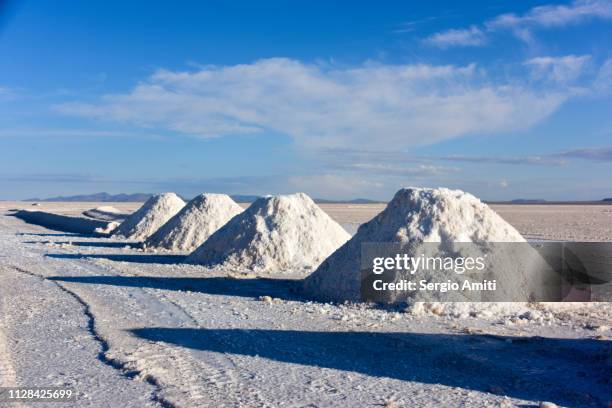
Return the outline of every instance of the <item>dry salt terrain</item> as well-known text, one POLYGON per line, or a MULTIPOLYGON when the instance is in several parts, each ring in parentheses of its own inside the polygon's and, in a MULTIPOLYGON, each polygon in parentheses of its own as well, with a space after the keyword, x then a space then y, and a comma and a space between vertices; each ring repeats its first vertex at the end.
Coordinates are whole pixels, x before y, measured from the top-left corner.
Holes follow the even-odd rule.
MULTIPOLYGON (((0 202, 0 386, 71 386, 81 395, 74 404, 36 403, 31 406, 152 407, 526 407, 546 401, 569 407, 607 407, 612 402, 612 308, 610 303, 551 310, 542 305, 526 305, 522 311, 511 308, 487 314, 446 314, 434 309, 383 309, 361 304, 337 304, 310 302, 294 293, 291 275, 274 278, 180 263, 185 254, 143 252, 116 238, 90 238, 46 229, 6 215, 10 209, 31 209, 75 216, 104 204, 127 214, 139 208, 139 203, 46 203, 0 202)), ((492 205, 493 209, 529 239, 612 241, 612 205, 492 205)), ((331 204, 320 206, 350 233, 381 211, 385 205, 353 205, 331 204)))

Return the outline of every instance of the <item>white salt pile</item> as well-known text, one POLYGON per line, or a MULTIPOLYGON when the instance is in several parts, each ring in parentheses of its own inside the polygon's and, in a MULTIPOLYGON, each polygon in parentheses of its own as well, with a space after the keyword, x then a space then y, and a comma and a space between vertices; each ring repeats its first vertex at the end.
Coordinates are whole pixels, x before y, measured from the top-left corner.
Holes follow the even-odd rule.
POLYGON ((99 227, 94 230, 95 234, 104 235, 110 236, 112 233, 120 224, 119 222, 111 221, 110 221, 106 227, 99 227))
POLYGON ((158 248, 176 251, 192 251, 199 246, 216 231, 234 217, 244 210, 228 196, 223 194, 201 194, 192 200, 145 241, 146 248, 158 248))
MULTIPOLYGON (((369 222, 362 225, 355 236, 325 261, 314 273, 307 277, 303 283, 303 289, 306 295, 322 300, 333 301, 359 301, 361 297, 361 267, 360 263, 362 243, 399 243, 410 248, 415 252, 409 256, 417 256, 422 253, 422 244, 427 242, 440 243, 438 248, 453 247, 452 243, 463 242, 485 243, 498 242, 525 242, 521 234, 486 205, 472 195, 458 190, 421 188, 408 188, 398 191, 386 209, 369 222)), ((440 297, 440 292, 434 292, 432 302, 416 304, 423 298, 412 298, 413 304, 421 310, 425 308, 436 308, 437 314, 460 313, 469 309, 490 309, 491 304, 459 303, 435 303, 436 296, 440 297)), ((528 275, 533 262, 538 263, 542 261, 539 255, 533 250, 533 259, 520 260, 511 271, 519 286, 530 285, 528 275)), ((390 300, 404 300, 398 297, 390 300)), ((401 292, 401 296, 410 296, 401 292)))
POLYGON ((122 212, 114 207, 110 206, 102 206, 84 211, 82 214, 90 218, 106 221, 123 221, 129 214, 122 213, 122 212))
POLYGON ((183 208, 185 204, 183 200, 174 193, 164 193, 149 198, 141 207, 122 222, 114 231, 113 235, 135 240, 143 240, 147 238, 183 208))
POLYGON ((241 271, 248 270, 282 273, 309 270, 314 269, 335 250, 349 239, 350 235, 313 202, 306 194, 300 193, 291 195, 264 197, 257 200, 241 214, 235 217, 216 232, 187 258, 187 262, 209 265, 216 265, 241 271))

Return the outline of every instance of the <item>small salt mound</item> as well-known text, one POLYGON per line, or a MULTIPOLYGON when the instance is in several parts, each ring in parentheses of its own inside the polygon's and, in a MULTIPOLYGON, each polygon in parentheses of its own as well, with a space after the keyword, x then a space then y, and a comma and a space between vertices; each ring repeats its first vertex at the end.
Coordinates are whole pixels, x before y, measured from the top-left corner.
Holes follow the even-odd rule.
POLYGON ((143 240, 147 238, 183 208, 185 204, 183 200, 174 193, 164 193, 152 197, 145 202, 141 207, 122 222, 114 231, 113 235, 135 240, 143 240))
POLYGON ((202 194, 192 199, 189 203, 145 241, 146 247, 159 248, 176 251, 192 251, 199 246, 216 231, 234 217, 244 210, 228 196, 223 194, 202 194))
POLYGON ((126 219, 129 214, 125 214, 120 211, 114 207, 110 206, 102 206, 95 208, 84 211, 82 214, 90 218, 106 221, 122 221, 126 219))
MULTIPOLYGON (((336 301, 359 301, 361 297, 361 257, 362 243, 399 243, 415 252, 408 256, 419 256, 425 242, 440 243, 439 248, 453 247, 452 243, 462 242, 487 243, 510 242, 526 242, 521 234, 486 205, 470 194, 458 190, 421 188, 407 188, 397 192, 393 199, 382 212, 373 219, 359 228, 357 234, 331 256, 312 274, 303 281, 303 289, 305 294, 321 300, 336 301)), ((539 255, 533 250, 533 259, 520 260, 508 274, 512 273, 511 279, 515 279, 522 290, 531 284, 527 275, 534 264, 542 261, 539 255)), ((418 294, 416 298, 404 299, 398 297, 389 300, 423 301, 422 296, 433 296, 428 301, 441 300, 439 292, 425 295, 418 294)), ((409 296, 400 292, 397 296, 409 296)))
POLYGON ((118 222, 112 221, 111 220, 106 227, 100 227, 95 229, 94 231, 96 234, 103 235, 109 235, 120 225, 118 222))
POLYGON ((291 195, 264 197, 257 200, 241 214, 235 217, 215 233, 188 257, 187 262, 219 266, 243 271, 248 270, 282 273, 315 269, 324 259, 350 238, 349 234, 323 211, 305 194, 299 193, 291 195))
POLYGON ((91 235, 99 234, 106 235, 116 227, 117 223, 78 217, 57 214, 40 211, 18 210, 12 215, 28 223, 38 225, 55 230, 80 234, 91 235))

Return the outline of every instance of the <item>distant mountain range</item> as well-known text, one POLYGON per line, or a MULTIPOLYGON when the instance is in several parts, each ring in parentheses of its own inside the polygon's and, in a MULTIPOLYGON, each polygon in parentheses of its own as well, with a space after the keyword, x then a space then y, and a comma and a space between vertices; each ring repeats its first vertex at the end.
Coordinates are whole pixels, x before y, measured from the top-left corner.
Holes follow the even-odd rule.
POLYGON ((23 200, 26 201, 33 201, 50 202, 54 201, 61 202, 84 202, 88 201, 95 202, 144 202, 153 195, 151 194, 142 193, 128 194, 111 194, 104 192, 99 193, 69 196, 59 196, 41 199, 42 198, 34 198, 23 200))
MULTIPOLYGON (((34 198, 23 200, 24 201, 57 202, 144 202, 154 194, 143 193, 127 194, 111 194, 104 192, 100 193, 69 196, 59 196, 47 198, 34 198)), ((379 201, 358 198, 360 199, 346 200, 345 201, 339 200, 314 199, 315 202, 325 204, 335 203, 352 204, 364 204, 379 203, 379 201)), ((232 195, 231 197, 235 202, 250 203, 261 197, 256 195, 232 195)), ((190 199, 182 197, 186 202, 190 199)))
POLYGON ((547 201, 548 200, 540 199, 515 199, 510 201, 511 203, 520 204, 535 204, 546 203, 547 201))
POLYGON ((606 204, 612 204, 612 198, 605 198, 600 200, 584 201, 553 201, 541 199, 517 199, 506 201, 484 201, 488 204, 524 204, 526 205, 531 204, 535 204, 552 205, 557 204, 574 205, 597 204, 605 203, 606 204))
MULTIPOLYGON (((33 198, 22 201, 59 202, 144 202, 154 194, 147 193, 121 194, 111 194, 104 192, 99 193, 69 196, 60 196, 41 199, 42 198, 33 198)), ((385 202, 360 198, 349 200, 334 200, 315 198, 314 201, 320 204, 368 204, 383 203, 385 202)), ((561 201, 549 201, 542 199, 515 199, 508 201, 487 201, 487 203, 494 204, 548 204, 565 203, 561 201)), ((250 203, 261 197, 256 195, 230 195, 234 201, 244 203, 250 203)), ((570 201, 564 202, 577 204, 584 203, 598 203, 596 202, 612 203, 612 198, 605 198, 600 201, 578 202, 580 201, 570 201)), ((190 198, 182 197, 186 202, 190 198)))

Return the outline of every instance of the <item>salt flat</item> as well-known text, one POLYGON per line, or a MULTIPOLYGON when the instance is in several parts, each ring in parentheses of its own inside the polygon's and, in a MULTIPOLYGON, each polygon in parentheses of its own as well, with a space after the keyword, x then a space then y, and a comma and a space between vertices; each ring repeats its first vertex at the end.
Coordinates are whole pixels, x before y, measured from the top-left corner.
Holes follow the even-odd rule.
MULTIPOLYGON (((567 406, 605 406, 612 398, 609 373, 612 368, 612 309, 608 303, 590 307, 578 305, 564 310, 547 308, 543 305, 525 305, 524 311, 466 316, 413 313, 356 304, 324 304, 301 299, 291 291, 291 280, 254 275, 240 278, 232 271, 180 264, 183 255, 142 252, 128 247, 121 240, 85 237, 48 230, 4 215, 11 208, 26 208, 75 215, 103 203, 45 203, 33 207, 28 203, 0 202, 0 385, 72 385, 82 396, 77 406, 169 406, 186 407, 333 406, 341 407, 392 406, 532 406, 544 400, 567 406)), ((537 239, 612 240, 612 206, 501 205, 492 207, 523 234, 537 239)), ((325 204, 320 206, 342 226, 355 226, 375 216, 384 206, 325 204)), ((123 211, 134 211, 139 203, 104 203, 123 211)))
MULTIPOLYGON (((546 205, 530 204, 494 204, 490 206, 525 236, 531 238, 554 240, 587 241, 612 241, 612 205, 564 205, 550 204, 546 205)), ((42 202, 34 208, 30 203, 5 201, 0 203, 0 208, 3 212, 11 208, 44 210, 61 214, 73 215, 80 214, 86 210, 104 205, 112 206, 122 211, 129 212, 136 210, 143 203, 107 203, 85 202, 74 203, 60 202, 42 202)), ((350 230, 356 229, 358 225, 369 220, 385 208, 385 204, 319 204, 319 206, 338 222, 350 230)), ((245 208, 250 204, 240 203, 241 207, 245 208)))

